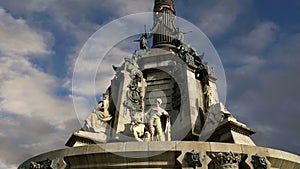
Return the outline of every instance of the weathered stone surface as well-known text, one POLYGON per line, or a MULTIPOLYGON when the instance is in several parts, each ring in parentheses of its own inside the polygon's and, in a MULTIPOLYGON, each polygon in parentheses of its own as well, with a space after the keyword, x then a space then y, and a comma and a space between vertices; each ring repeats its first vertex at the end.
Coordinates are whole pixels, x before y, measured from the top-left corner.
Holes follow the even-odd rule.
POLYGON ((210 142, 210 147, 212 152, 229 152, 240 153, 242 152, 242 148, 241 145, 236 144, 224 143, 220 143, 210 142))
POLYGON ((202 142, 193 142, 187 141, 177 142, 171 141, 173 142, 139 142, 117 143, 111 143, 95 145, 89 145, 81 147, 76 147, 59 150, 43 154, 32 158, 24 162, 19 168, 26 166, 32 161, 38 162, 48 159, 52 159, 59 158, 63 165, 58 169, 63 169, 67 166, 62 161, 63 158, 70 168, 80 168, 84 169, 97 168, 126 168, 130 167, 137 168, 189 168, 184 159, 185 154, 194 150, 202 154, 203 158, 202 169, 208 169, 208 164, 212 161, 206 154, 214 152, 216 153, 221 152, 231 152, 237 154, 248 155, 246 161, 251 161, 246 164, 252 167, 251 160, 251 156, 258 154, 266 158, 270 163, 271 168, 290 169, 298 169, 300 166, 300 156, 278 150, 261 147, 246 145, 202 142))
MULTIPOLYGON (((242 123, 239 122, 234 118, 230 116, 225 119, 222 120, 218 123, 216 124, 218 125, 215 129, 213 133, 207 141, 223 142, 239 144, 254 145, 256 145, 254 143, 249 136, 255 133, 255 131, 251 129, 242 123)), ((224 115, 226 116, 227 115, 223 114, 224 115)))
POLYGON ((238 144, 251 145, 255 145, 255 144, 250 137, 242 134, 235 131, 230 131, 231 135, 233 139, 234 143, 238 144))

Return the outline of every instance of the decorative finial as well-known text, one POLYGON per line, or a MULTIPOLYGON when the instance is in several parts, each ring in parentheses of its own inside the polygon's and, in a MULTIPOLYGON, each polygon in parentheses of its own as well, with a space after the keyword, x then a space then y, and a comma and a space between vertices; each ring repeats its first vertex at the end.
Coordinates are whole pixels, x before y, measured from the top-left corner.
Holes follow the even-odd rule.
POLYGON ((154 8, 154 12, 159 12, 164 8, 172 9, 171 10, 171 12, 172 10, 175 15, 174 0, 155 0, 154 8))

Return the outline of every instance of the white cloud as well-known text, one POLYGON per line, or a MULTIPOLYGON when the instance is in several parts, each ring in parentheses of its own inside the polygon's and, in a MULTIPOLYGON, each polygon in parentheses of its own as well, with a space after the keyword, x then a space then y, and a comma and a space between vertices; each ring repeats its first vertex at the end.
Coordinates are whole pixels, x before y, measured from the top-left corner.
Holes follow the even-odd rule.
POLYGON ((29 157, 47 151, 59 148, 62 148, 66 140, 73 130, 70 130, 70 125, 79 130, 80 126, 68 124, 70 120, 76 121, 76 115, 74 111, 71 98, 62 97, 62 98, 55 95, 55 91, 59 86, 59 82, 56 78, 37 69, 27 60, 23 57, 7 57, 2 56, 0 59, 0 65, 1 69, 0 76, 1 83, 0 88, 0 95, 1 99, 0 106, 1 115, 0 124, 1 128, 3 129, 0 136, 1 144, 0 146, 1 154, 6 154, 6 157, 1 157, 0 161, 4 161, 4 165, 11 166, 18 165, 29 157))
POLYGON ((195 14, 191 14, 193 15, 197 14, 197 19, 198 25, 208 36, 213 37, 220 35, 221 35, 227 32, 233 27, 236 25, 236 21, 239 15, 240 15, 244 12, 248 5, 249 5, 247 1, 241 0, 224 0, 220 1, 209 1, 201 3, 192 3, 192 4, 197 6, 191 6, 195 10, 191 10, 195 14))
POLYGON ((17 55, 27 55, 31 54, 38 55, 42 55, 49 54, 49 52, 48 47, 46 43, 46 39, 27 25, 26 21, 22 19, 16 19, 14 18, 4 10, 5 9, 0 8, 0 35, 1 39, 0 44, 0 52, 3 53, 17 55))
POLYGON ((291 68, 292 67, 299 67, 300 62, 299 57, 300 50, 299 46, 300 42, 300 32, 297 33, 283 36, 282 37, 279 42, 275 45, 272 51, 269 55, 267 59, 272 59, 272 63, 274 63, 279 66, 280 65, 284 65, 291 68))
POLYGON ((260 51, 266 48, 267 47, 275 40, 277 31, 279 30, 279 28, 275 23, 271 22, 263 22, 256 25, 255 28, 248 33, 242 36, 238 39, 237 38, 236 43, 238 43, 244 47, 244 48, 248 48, 248 50, 260 51))
POLYGON ((9 112, 13 114, 25 115, 30 117, 35 116, 40 117, 44 119, 51 119, 55 123, 61 122, 68 118, 68 113, 72 112, 72 106, 70 98, 63 98, 61 99, 55 96, 55 90, 58 85, 58 80, 54 77, 50 75, 40 71, 33 66, 29 61, 22 57, 4 57, 2 56, 0 60, 0 66, 2 71, 0 73, 0 78, 2 82, 0 88, 0 97, 3 98, 0 104, 2 111, 9 112), (59 113, 59 116, 53 116, 54 113, 59 113))
MULTIPOLYGON (((229 106, 237 116, 238 120, 246 121, 249 127, 253 128, 258 131, 253 137, 258 145, 282 149, 296 153, 299 148, 299 135, 295 129, 299 128, 299 123, 297 119, 299 119, 299 94, 298 90, 300 83, 298 76, 300 59, 299 58, 299 34, 295 33, 288 33, 283 30, 278 30, 278 28, 273 22, 265 22, 257 25, 250 31, 241 38, 245 43, 238 42, 229 44, 227 48, 232 44, 231 48, 226 55, 233 56, 229 59, 228 63, 238 64, 229 68, 228 75, 231 96, 228 99, 229 106), (254 51, 259 55, 252 55, 253 49, 258 51, 254 51), (257 46, 256 42, 261 45, 263 47, 257 46), (278 36, 279 38, 274 41, 278 36)), ((240 38, 233 38, 236 40, 240 38)))
POLYGON ((74 132, 74 128, 78 129, 79 127, 77 119, 68 120, 64 122, 65 128, 61 129, 57 128, 49 123, 49 120, 47 121, 37 117, 28 117, 20 115, 1 118, 0 123, 1 128, 5 128, 4 132, 5 136, 0 136, 1 143, 0 146, 0 153, 6 156, 1 156, 0 163, 2 162, 4 166, 11 166, 20 165, 22 162, 35 155, 57 149, 64 148, 64 144, 72 132, 74 132), (12 122, 15 125, 11 125, 12 122))
POLYGON ((122 16, 125 15, 134 13, 143 12, 152 12, 154 3, 154 0, 133 0, 129 1, 122 1, 122 3, 120 3, 117 1, 114 2, 118 4, 119 4, 120 15, 122 16))
POLYGON ((251 74, 256 73, 254 72, 259 73, 259 72, 261 68, 265 63, 265 60, 261 59, 259 56, 251 55, 246 55, 242 57, 244 58, 240 60, 240 65, 233 73, 238 76, 249 76, 251 74))
MULTIPOLYGON (((148 18, 152 18, 152 13, 146 13, 144 14, 139 14, 126 16, 110 23, 104 26, 95 33, 84 45, 75 61, 74 66, 70 66, 73 74, 73 93, 86 96, 91 95, 95 96, 95 90, 100 90, 104 92, 103 89, 108 87, 107 85, 109 81, 104 84, 101 86, 97 86, 97 89, 93 88, 96 76, 102 76, 99 80, 111 78, 114 73, 111 65, 118 65, 122 62, 124 57, 127 57, 130 53, 121 49, 123 48, 119 46, 115 46, 130 37, 144 32, 143 27, 145 23, 142 18, 148 18)), ((136 44, 131 38, 126 44, 131 43, 134 47, 136 44)), ((147 22, 148 23, 152 21, 148 19, 147 22)))
POLYGON ((0 110, 14 114, 25 115, 29 117, 36 116, 45 119, 50 119, 56 124, 68 119, 68 112, 72 112, 72 103, 70 98, 60 98, 55 95, 56 90, 59 86, 59 82, 57 78, 40 70, 37 65, 33 65, 28 59, 32 56, 39 56, 51 53, 48 49, 50 45, 46 42, 44 37, 28 26, 25 20, 21 19, 14 19, 11 15, 0 8, 0 24, 2 29, 0 29, 0 36, 6 40, 0 42, 0 50, 1 54, 0 61, 0 78, 1 82, 0 89, 0 110), (60 113, 60 116, 53 116, 53 113, 60 113), (28 58, 24 56, 30 56, 28 58))
POLYGON ((0 7, 0 37, 5 39, 0 42, 0 110, 1 114, 0 125, 2 130, 0 134, 1 145, 0 146, 0 153, 5 155, 0 157, 0 168, 14 168, 27 158, 45 151, 49 151, 52 148, 61 148, 69 135, 71 134, 70 128, 77 125, 70 121, 76 121, 76 115, 74 111, 71 98, 67 96, 61 96, 55 95, 61 87, 62 82, 56 77, 41 70, 38 65, 33 64, 30 60, 33 56, 36 59, 41 59, 41 56, 49 55, 51 46, 47 40, 49 34, 45 34, 30 27, 24 19, 16 19, 0 7))
MULTIPOLYGON (((275 40, 278 38, 279 26, 272 22, 260 22, 251 29, 242 34, 236 34, 233 38, 228 40, 228 43, 224 43, 224 46, 222 46, 220 54, 221 54, 223 59, 224 63, 234 64, 241 69, 246 69, 249 71, 257 71, 263 64, 266 60, 266 56, 261 53, 267 51, 270 47, 275 45, 275 40)), ((241 70, 236 70, 239 71, 241 70)), ((244 71, 240 72, 241 73, 244 71)))

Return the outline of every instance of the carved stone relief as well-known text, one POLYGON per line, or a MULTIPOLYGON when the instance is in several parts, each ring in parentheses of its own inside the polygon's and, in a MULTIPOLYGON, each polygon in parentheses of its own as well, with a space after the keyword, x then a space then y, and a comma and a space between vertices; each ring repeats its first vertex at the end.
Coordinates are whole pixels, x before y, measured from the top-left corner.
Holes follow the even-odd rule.
POLYGON ((142 111, 143 113, 144 106, 143 102, 145 91, 146 83, 143 77, 143 73, 139 70, 139 66, 137 62, 139 56, 135 54, 133 54, 132 58, 125 58, 125 64, 124 62, 125 71, 130 73, 130 81, 127 87, 127 93, 126 91, 127 98, 123 103, 126 108, 127 108, 126 112, 124 112, 126 115, 127 111, 129 111, 131 119, 131 121, 136 122, 142 122, 135 116, 138 116, 142 111))
POLYGON ((237 153, 227 152, 217 152, 215 153, 211 153, 209 156, 212 160, 210 164, 209 169, 239 169, 239 165, 242 160, 242 155, 237 153))
POLYGON ((52 160, 48 159, 45 159, 47 160, 37 162, 31 161, 29 165, 27 166, 23 166, 19 168, 23 169, 28 169, 26 168, 33 169, 58 169, 62 167, 61 163, 60 165, 60 159, 58 158, 56 158, 52 160))

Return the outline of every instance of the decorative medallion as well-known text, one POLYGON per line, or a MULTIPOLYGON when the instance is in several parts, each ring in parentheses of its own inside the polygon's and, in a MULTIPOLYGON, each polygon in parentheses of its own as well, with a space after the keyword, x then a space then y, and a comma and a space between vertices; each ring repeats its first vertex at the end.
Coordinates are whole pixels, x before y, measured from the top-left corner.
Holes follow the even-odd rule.
POLYGON ((267 161, 265 157, 262 157, 256 154, 257 155, 253 155, 252 158, 251 164, 252 163, 254 167, 254 169, 267 169, 267 161))
POLYGON ((187 163, 189 167, 193 167, 195 169, 198 167, 202 167, 202 164, 203 158, 202 158, 200 153, 194 150, 190 151, 192 152, 187 152, 185 156, 185 160, 187 163))

